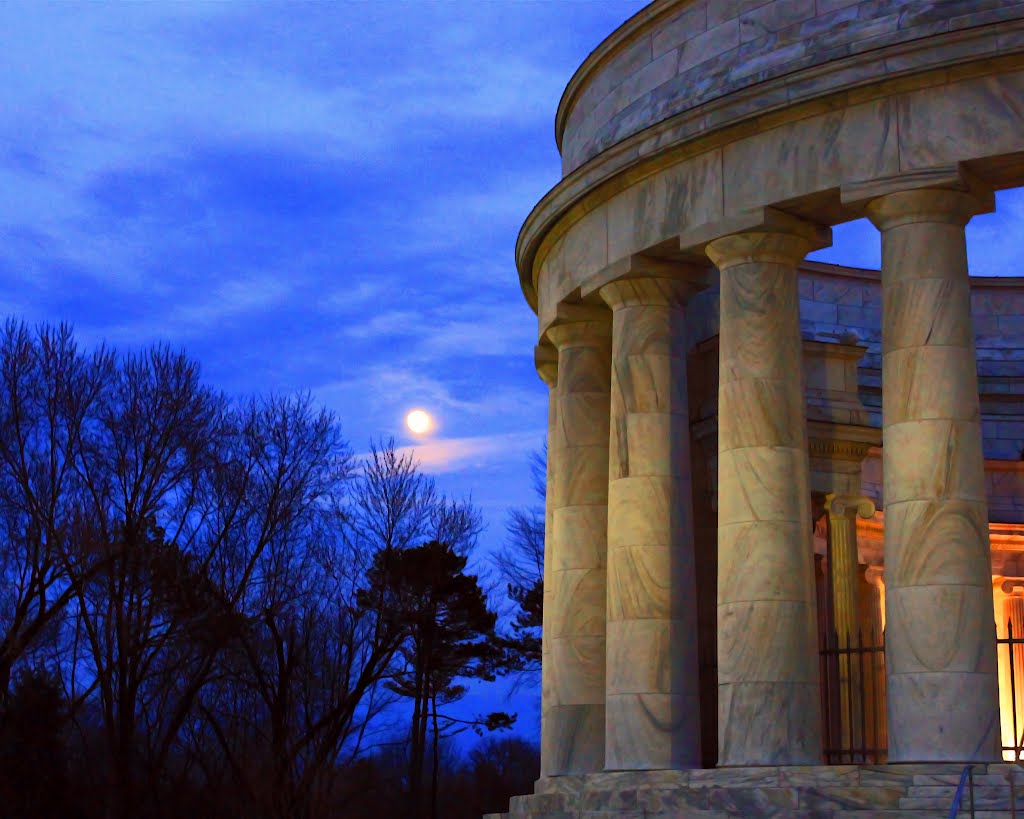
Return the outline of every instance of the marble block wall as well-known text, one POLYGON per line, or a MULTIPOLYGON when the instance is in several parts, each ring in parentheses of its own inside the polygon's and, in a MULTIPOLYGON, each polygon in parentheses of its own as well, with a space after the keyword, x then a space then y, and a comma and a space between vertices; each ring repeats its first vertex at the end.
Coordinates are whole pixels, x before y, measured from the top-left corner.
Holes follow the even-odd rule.
MULTIPOLYGON (((1024 278, 971 277, 971 302, 980 396, 984 456, 989 459, 1018 461, 1024 453, 1024 278)), ((868 411, 868 424, 881 427, 881 283, 878 271, 805 261, 801 266, 799 284, 801 332, 805 339, 829 343, 860 344, 868 349, 858 368, 861 399, 868 411)), ((718 290, 708 290, 693 298, 688 309, 689 343, 693 346, 718 333, 718 290)))
MULTIPOLYGON (((560 106, 557 126, 565 175, 609 147, 648 127, 717 99, 742 92, 746 88, 800 70, 896 44, 1024 17, 1024 3, 1013 0, 934 3, 914 0, 690 0, 659 16, 657 3, 622 27, 629 31, 624 46, 605 56, 599 46, 573 79, 560 106), (646 25, 654 18, 658 25, 646 25)), ((906 65, 878 65, 874 68, 891 74, 914 66, 909 58, 906 65)), ((759 101, 766 107, 780 100, 766 99, 759 101)), ((812 82, 806 90, 817 90, 812 82)))

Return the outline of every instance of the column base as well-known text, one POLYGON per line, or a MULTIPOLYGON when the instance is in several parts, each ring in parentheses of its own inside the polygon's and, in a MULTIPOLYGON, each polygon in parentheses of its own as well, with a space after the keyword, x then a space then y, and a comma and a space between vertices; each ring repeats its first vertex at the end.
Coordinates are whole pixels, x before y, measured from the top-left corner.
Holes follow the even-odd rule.
MULTIPOLYGON (((543 778, 536 783, 534 795, 512 797, 508 814, 488 814, 484 819, 651 819, 751 817, 802 817, 806 819, 886 819, 948 816, 964 765, 956 763, 885 764, 879 765, 793 766, 615 772, 543 778)), ((1016 811, 1024 810, 1024 768, 1012 764, 994 763, 973 766, 975 814, 990 819, 1011 815, 1011 800, 1016 811)), ((970 815, 970 796, 965 786, 959 815, 970 815)))

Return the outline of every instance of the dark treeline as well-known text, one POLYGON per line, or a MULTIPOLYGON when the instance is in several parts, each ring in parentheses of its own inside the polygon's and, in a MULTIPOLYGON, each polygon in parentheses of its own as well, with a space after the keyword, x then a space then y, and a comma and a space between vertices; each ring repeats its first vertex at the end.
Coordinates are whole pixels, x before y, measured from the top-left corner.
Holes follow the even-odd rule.
POLYGON ((355 459, 336 419, 306 396, 230 399, 201 384, 196 363, 162 346, 124 357, 106 349, 82 352, 67 327, 28 328, 8 321, 0 341, 0 816, 108 819, 139 817, 468 817, 506 809, 509 794, 528 792, 539 773, 536 747, 506 733, 516 717, 499 712, 471 718, 450 712, 470 681, 537 670, 542 540, 535 511, 515 513, 498 568, 513 610, 509 634, 502 634, 487 594, 467 565, 483 522, 471 502, 446 497, 391 442, 372 447, 366 458, 355 459), (482 735, 467 757, 458 757, 451 737, 467 729, 482 735))

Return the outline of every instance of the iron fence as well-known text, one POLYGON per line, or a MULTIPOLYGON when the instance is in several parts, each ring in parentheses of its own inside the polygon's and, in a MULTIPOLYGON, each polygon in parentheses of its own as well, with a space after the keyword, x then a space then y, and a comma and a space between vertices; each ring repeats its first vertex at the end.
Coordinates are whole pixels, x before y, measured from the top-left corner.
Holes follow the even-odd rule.
MULTIPOLYGON (((1011 717, 1013 744, 1002 744, 1003 757, 1006 758, 1008 752, 1012 752, 1014 761, 1020 761, 1024 752, 1024 634, 1014 635, 1013 622, 1011 618, 1007 623, 1006 637, 996 637, 997 652, 1001 646, 1006 646, 1009 684, 1009 706, 1011 717)), ((1003 706, 1004 698, 1000 697, 1000 705, 1003 706)))
POLYGON ((842 639, 834 630, 826 633, 823 645, 820 650, 824 753, 827 764, 883 764, 887 758, 887 730, 886 725, 884 636, 871 630, 868 634, 845 634, 842 639))
MULTIPOLYGON (((840 636, 834 631, 826 632, 820 654, 824 752, 827 764, 883 764, 887 758, 884 635, 871 632, 840 636)), ((1001 743, 1003 759, 1024 762, 1024 625, 1018 623, 1016 631, 1011 619, 1006 625, 1006 636, 996 636, 997 652, 1000 652, 1001 686, 1009 686, 1000 692, 1001 726, 1008 717, 1006 728, 1011 730, 1012 743, 1007 744, 1004 737, 1001 743)))

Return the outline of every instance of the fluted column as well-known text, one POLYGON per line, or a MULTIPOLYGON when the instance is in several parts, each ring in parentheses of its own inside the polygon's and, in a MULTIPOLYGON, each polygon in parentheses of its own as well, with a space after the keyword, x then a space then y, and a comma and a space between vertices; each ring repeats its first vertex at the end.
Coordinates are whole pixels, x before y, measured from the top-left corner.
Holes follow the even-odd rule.
POLYGON ((590 318, 559 325, 548 330, 548 337, 558 350, 557 417, 548 445, 550 464, 548 495, 551 500, 552 544, 546 559, 545 620, 548 673, 545 678, 542 754, 544 775, 588 773, 604 769, 605 677, 605 622, 611 326, 609 312, 602 309, 590 318))
POLYGON ((685 298, 692 289, 683 279, 631 278, 607 284, 599 293, 613 309, 612 375, 608 526, 608 601, 606 730, 606 768, 610 770, 686 768, 700 765, 699 670, 697 648, 697 616, 691 487, 690 435, 687 398, 685 298))
POLYGON ((832 582, 834 625, 840 644, 845 646, 848 640, 855 641, 860 631, 857 540, 856 517, 868 519, 874 515, 875 509, 874 503, 868 498, 839 495, 831 492, 826 498, 825 508, 829 518, 829 557, 832 582))
POLYGON ((883 344, 883 452, 885 515, 886 645, 889 761, 983 761, 997 759, 998 723, 997 680, 982 440, 964 225, 985 206, 970 194, 947 190, 919 190, 886 195, 870 202, 866 212, 882 234, 883 344))
MULTIPOLYGON (((862 633, 859 606, 860 593, 856 517, 871 518, 875 511, 874 503, 866 497, 838 495, 832 492, 826 496, 825 508, 829 518, 829 562, 831 577, 834 628, 840 648, 863 647, 870 636, 862 633)), ((860 684, 865 675, 864 657, 847 654, 838 656, 839 686, 839 715, 842 728, 841 737, 843 748, 850 749, 864 746, 861 729, 863 698, 860 684)))
POLYGON ((1011 730, 1015 735, 1009 743, 1003 741, 1002 744, 1017 745, 1024 730, 1024 647, 1016 642, 1024 636, 1024 597, 1018 587, 1003 600, 1003 629, 1006 636, 1012 632, 1015 643, 1008 647, 1008 663, 1006 677, 1007 705, 1011 710, 1011 717, 1004 721, 1009 723, 1011 730))
POLYGON ((719 692, 719 765, 820 764, 822 756, 809 476, 796 267, 813 245, 805 234, 768 231, 731 235, 709 243, 707 253, 720 270, 719 492, 718 652, 719 692))

